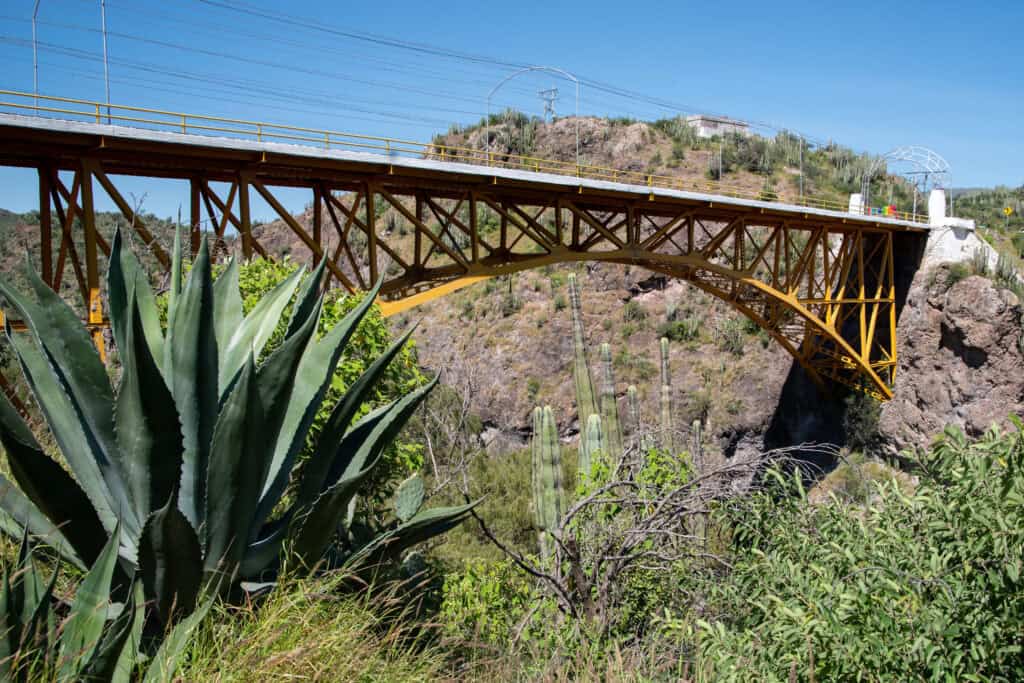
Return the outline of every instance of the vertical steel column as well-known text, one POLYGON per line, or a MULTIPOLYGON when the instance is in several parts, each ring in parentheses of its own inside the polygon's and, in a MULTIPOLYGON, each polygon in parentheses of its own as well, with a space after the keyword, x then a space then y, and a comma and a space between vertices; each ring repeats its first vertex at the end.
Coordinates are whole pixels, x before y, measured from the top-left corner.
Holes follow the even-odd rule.
POLYGON ((201 222, 201 214, 200 203, 201 195, 200 182, 198 178, 190 178, 190 239, 191 255, 193 259, 197 256, 200 246, 201 232, 200 228, 201 222))
POLYGON ((313 187, 313 210, 312 227, 313 233, 312 238, 316 248, 313 254, 313 266, 315 267, 319 265, 324 253, 322 241, 322 193, 319 184, 315 183, 313 187))
POLYGON ((858 292, 857 296, 858 300, 860 336, 860 346, 859 350, 861 358, 867 360, 869 357, 869 341, 867 335, 867 324, 866 309, 864 301, 866 296, 865 289, 863 230, 857 229, 857 264, 858 292))
POLYGON ((378 272, 377 249, 376 213, 372 187, 369 183, 364 184, 365 198, 366 221, 368 233, 368 252, 370 283, 372 287, 377 281, 379 276, 378 272))
POLYGON ((414 264, 418 272, 423 266, 422 258, 422 236, 424 223, 423 198, 420 192, 415 193, 415 214, 417 222, 414 232, 414 264))
POLYGON ((556 240, 560 246, 564 246, 564 222, 563 211, 560 199, 556 199, 554 207, 555 209, 555 224, 556 240))
POLYGON ((474 193, 470 190, 469 195, 469 202, 470 222, 472 263, 476 265, 479 261, 479 235, 478 226, 477 205, 474 193))
POLYGON ((41 262, 41 275, 45 283, 52 288, 53 284, 52 245, 52 234, 50 169, 40 166, 38 170, 39 183, 38 187, 39 193, 39 211, 41 262))
POLYGON ((251 260, 253 249, 251 231, 251 220, 249 194, 249 183, 244 175, 240 175, 238 181, 239 211, 239 216, 243 256, 246 261, 251 260))
POLYGON ((91 329, 91 333, 101 359, 105 361, 105 347, 102 329, 103 319, 103 311, 100 290, 97 244, 92 179, 95 162, 84 158, 81 162, 80 185, 82 218, 84 230, 87 297, 87 319, 91 329))

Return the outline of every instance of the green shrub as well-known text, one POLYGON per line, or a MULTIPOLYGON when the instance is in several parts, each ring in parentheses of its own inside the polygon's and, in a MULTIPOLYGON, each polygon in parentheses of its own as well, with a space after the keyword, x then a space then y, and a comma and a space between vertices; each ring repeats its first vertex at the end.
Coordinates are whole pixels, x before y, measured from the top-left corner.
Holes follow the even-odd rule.
POLYGON ((480 642, 492 645, 504 646, 512 640, 516 628, 536 601, 544 599, 534 591, 531 580, 508 559, 496 560, 468 560, 447 573, 444 583, 442 608, 440 616, 447 636, 470 642, 480 642))
POLYGON ((731 317, 725 319, 718 329, 718 348, 723 351, 728 352, 736 356, 742 356, 744 352, 745 338, 743 318, 735 317, 731 317))
POLYGON ((1015 233, 1011 239, 1012 244, 1020 258, 1024 258, 1024 232, 1015 233))
POLYGON ((864 393, 855 390, 844 399, 843 428, 847 447, 854 451, 871 452, 877 445, 880 437, 879 426, 879 421, 881 413, 881 403, 864 393))
POLYGON ((643 307, 638 301, 632 300, 626 302, 623 308, 623 316, 625 321, 640 322, 645 320, 647 316, 646 310, 643 307))
POLYGON ((1024 565, 1024 434, 1018 429, 1007 436, 991 431, 973 445, 956 429, 949 429, 932 450, 916 459, 919 487, 909 494, 897 480, 877 484, 874 502, 867 508, 840 503, 807 505, 797 479, 774 475, 777 486, 727 510, 737 549, 729 573, 704 582, 704 618, 669 618, 664 625, 696 648, 695 665, 699 680, 731 681, 846 680, 1015 681, 1024 677, 1024 591, 1020 590, 1024 565))
POLYGON ((527 396, 530 403, 536 403, 541 385, 539 380, 531 376, 527 381, 527 396))
POLYGON ((946 281, 947 288, 950 288, 957 283, 965 279, 971 275, 971 269, 968 264, 961 262, 954 262, 949 264, 946 281))
POLYGON ((702 325, 702 320, 696 317, 688 317, 681 320, 671 320, 666 322, 659 326, 658 333, 660 337, 665 337, 674 342, 685 342, 697 340, 699 338, 702 325))
POLYGON ((502 317, 508 317, 522 309, 523 303, 521 297, 510 291, 503 295, 500 309, 502 317))

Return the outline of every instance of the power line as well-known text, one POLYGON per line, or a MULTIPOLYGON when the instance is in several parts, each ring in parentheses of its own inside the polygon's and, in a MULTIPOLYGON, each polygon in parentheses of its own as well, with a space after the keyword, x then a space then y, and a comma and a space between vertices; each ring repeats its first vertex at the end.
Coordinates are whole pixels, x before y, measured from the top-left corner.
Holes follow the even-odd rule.
MULTIPOLYGON (((111 63, 128 68, 164 75, 168 75, 188 80, 201 80, 215 84, 231 86, 249 91, 256 89, 271 96, 287 95, 291 98, 304 92, 296 89, 282 90, 267 88, 257 81, 169 69, 157 64, 119 59, 112 59, 111 63)), ((89 51, 57 45, 42 41, 37 43, 42 50, 91 61, 98 61, 102 58, 89 51)), ((430 94, 439 97, 452 97, 443 93, 405 87, 401 84, 353 79, 342 75, 330 76, 342 80, 354 80, 391 89, 408 90, 422 94, 430 94)), ((319 103, 342 110, 371 111, 340 104, 331 94, 313 91, 304 91, 314 93, 314 97, 322 98, 319 103)), ((456 109, 444 107, 426 107, 432 110, 481 117, 485 114, 479 111, 456 109)), ((27 41, 11 36, 0 35, 0 42, 16 45, 27 45, 27 41)), ((405 115, 393 112, 372 111, 373 113, 403 118, 405 115)), ((433 124, 444 127, 452 121, 434 119, 433 124)), ((364 101, 349 96, 345 101, 364 101)), ((469 98, 459 98, 478 104, 476 100, 469 98)), ((382 103, 371 99, 370 103, 382 103)), ((289 67, 277 66, 284 69, 289 67)))
MULTIPOLYGON (((353 107, 339 104, 335 101, 319 100, 312 98, 286 94, 277 91, 259 87, 256 82, 237 81, 187 72, 177 72, 158 66, 152 66, 113 58, 110 63, 126 68, 155 74, 175 77, 192 83, 196 81, 205 82, 215 86, 250 92, 259 92, 271 97, 285 101, 303 100, 308 103, 321 104, 340 111, 347 110, 373 114, 401 121, 420 122, 428 123, 435 128, 448 126, 451 121, 439 119, 431 119, 390 112, 353 107)), ((102 58, 88 52, 71 48, 64 48, 47 43, 39 43, 39 48, 46 51, 98 63, 102 58)), ((11 44, 25 44, 23 40, 0 35, 0 42, 11 44)))

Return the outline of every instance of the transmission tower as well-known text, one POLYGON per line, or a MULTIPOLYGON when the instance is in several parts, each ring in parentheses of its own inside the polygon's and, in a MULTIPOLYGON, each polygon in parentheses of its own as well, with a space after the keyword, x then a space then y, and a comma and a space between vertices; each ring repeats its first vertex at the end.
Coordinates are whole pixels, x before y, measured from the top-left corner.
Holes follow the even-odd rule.
POLYGON ((549 114, 551 119, 552 119, 556 116, 555 103, 558 97, 558 89, 554 87, 548 89, 539 91, 538 92, 539 97, 544 101, 544 117, 545 121, 549 120, 549 114))

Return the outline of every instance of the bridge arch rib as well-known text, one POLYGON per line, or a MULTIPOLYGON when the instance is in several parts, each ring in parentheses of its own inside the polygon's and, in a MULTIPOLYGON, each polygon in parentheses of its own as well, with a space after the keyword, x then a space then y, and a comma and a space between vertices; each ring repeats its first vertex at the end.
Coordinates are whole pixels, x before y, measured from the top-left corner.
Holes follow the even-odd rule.
MULTIPOLYGON (((740 210, 732 206, 668 207, 652 201, 611 201, 606 197, 522 197, 511 201, 488 190, 470 190, 439 198, 369 187, 330 194, 330 199, 351 220, 362 204, 405 219, 413 236, 395 240, 394 226, 378 237, 377 272, 385 273, 383 312, 393 314, 488 278, 560 263, 592 261, 635 265, 689 282, 717 297, 748 317, 781 345, 819 382, 829 379, 860 389, 882 401, 891 397, 896 363, 894 259, 892 231, 740 210)), ((366 282, 370 274, 370 243, 365 244, 363 262, 349 246, 344 247, 350 279, 366 282)), ((369 241, 370 225, 363 225, 363 234, 369 241)))

